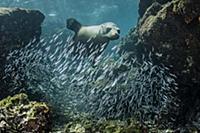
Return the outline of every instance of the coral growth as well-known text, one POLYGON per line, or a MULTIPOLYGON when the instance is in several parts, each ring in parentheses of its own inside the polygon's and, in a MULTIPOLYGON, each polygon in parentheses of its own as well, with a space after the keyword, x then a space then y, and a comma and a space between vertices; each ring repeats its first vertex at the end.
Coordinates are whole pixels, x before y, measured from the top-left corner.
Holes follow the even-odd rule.
POLYGON ((133 119, 129 119, 125 121, 115 120, 108 120, 104 119, 96 120, 95 119, 90 117, 86 114, 84 114, 82 113, 75 117, 70 120, 69 121, 65 127, 65 132, 68 133, 93 133, 97 132, 102 133, 140 133, 143 131, 147 130, 147 128, 143 127, 143 126, 133 119))
MULTIPOLYGON (((175 132, 174 130, 170 129, 163 129, 159 127, 153 123, 149 121, 147 121, 144 123, 139 122, 135 120, 136 119, 130 117, 130 118, 124 120, 112 119, 114 120, 108 119, 97 119, 99 120, 90 117, 86 114, 84 114, 82 113, 75 117, 70 119, 68 123, 66 125, 64 131, 66 133, 168 133, 175 132)), ((190 129, 189 132, 194 132, 197 130, 195 129, 190 129)))
POLYGON ((50 128, 48 124, 49 124, 49 109, 45 103, 33 102, 31 102, 28 100, 28 96, 25 94, 21 93, 11 97, 10 96, 0 101, 0 132, 12 133, 16 132, 25 133, 29 132, 34 133, 41 133, 48 132, 49 129, 47 128, 50 128))

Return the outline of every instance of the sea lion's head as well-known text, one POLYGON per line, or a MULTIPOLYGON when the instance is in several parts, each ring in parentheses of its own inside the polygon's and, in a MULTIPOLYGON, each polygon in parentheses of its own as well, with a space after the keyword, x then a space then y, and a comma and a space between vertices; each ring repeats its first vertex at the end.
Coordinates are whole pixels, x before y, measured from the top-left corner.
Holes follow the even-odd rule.
POLYGON ((102 29, 101 34, 104 34, 102 35, 106 37, 110 40, 115 40, 119 39, 120 35, 120 29, 115 23, 111 22, 108 22, 101 24, 101 28, 102 26, 101 31, 102 29))

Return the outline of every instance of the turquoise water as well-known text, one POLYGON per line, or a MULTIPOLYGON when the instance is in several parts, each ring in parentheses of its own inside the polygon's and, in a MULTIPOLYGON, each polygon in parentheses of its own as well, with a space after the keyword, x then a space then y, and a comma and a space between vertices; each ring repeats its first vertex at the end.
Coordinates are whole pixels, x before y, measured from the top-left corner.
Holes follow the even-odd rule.
MULTIPOLYGON (((22 7, 32 9, 37 9, 44 13, 46 17, 44 26, 49 23, 54 23, 53 25, 57 24, 56 27, 59 28, 65 28, 65 22, 68 17, 72 17, 77 18, 81 23, 89 25, 94 24, 98 24, 109 21, 116 22, 114 23, 118 24, 121 29, 123 35, 132 27, 136 24, 138 17, 138 12, 137 14, 139 0, 105 0, 51 0, 2 0, 0 3, 1 8, 2 7, 22 7)), ((50 28, 51 26, 47 27, 50 28)))

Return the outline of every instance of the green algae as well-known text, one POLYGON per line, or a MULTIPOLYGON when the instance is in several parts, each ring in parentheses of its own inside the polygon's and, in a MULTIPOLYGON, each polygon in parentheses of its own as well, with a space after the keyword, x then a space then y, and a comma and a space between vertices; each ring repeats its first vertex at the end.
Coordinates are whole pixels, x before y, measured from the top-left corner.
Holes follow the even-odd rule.
POLYGON ((64 133, 140 133, 147 129, 140 124, 135 120, 132 118, 126 120, 122 120, 114 119, 115 120, 107 119, 95 119, 86 114, 83 114, 71 120, 66 124, 64 133))
POLYGON ((7 107, 7 108, 21 104, 26 104, 30 101, 28 101, 28 96, 26 94, 22 93, 20 94, 18 94, 14 96, 13 97, 9 96, 6 98, 0 101, 0 107, 7 107))
POLYGON ((0 125, 0 132, 30 132, 34 133, 39 132, 45 132, 49 130, 48 128, 49 120, 49 112, 50 112, 48 107, 45 103, 39 102, 29 101, 28 97, 26 94, 22 93, 20 94, 18 94, 12 97, 10 96, 0 101, 0 112, 2 113, 0 117, 0 123, 4 123, 0 125))

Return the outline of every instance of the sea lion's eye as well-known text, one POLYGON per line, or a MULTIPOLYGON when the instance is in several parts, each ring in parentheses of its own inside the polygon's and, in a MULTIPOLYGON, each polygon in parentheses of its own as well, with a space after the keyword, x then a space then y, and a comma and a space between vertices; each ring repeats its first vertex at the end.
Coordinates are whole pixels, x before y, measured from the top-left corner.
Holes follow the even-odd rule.
POLYGON ((112 28, 108 27, 107 29, 106 27, 106 32, 107 34, 110 30, 111 31, 112 28))
POLYGON ((118 28, 117 32, 120 34, 120 30, 118 28))

